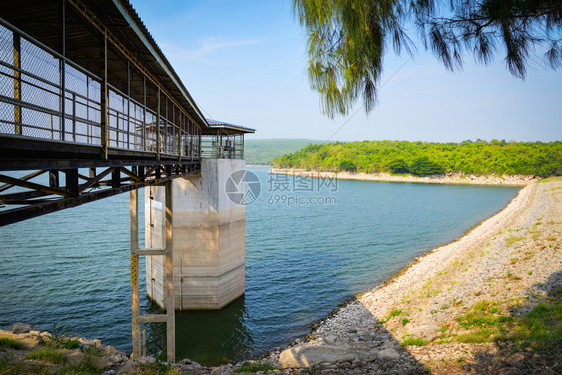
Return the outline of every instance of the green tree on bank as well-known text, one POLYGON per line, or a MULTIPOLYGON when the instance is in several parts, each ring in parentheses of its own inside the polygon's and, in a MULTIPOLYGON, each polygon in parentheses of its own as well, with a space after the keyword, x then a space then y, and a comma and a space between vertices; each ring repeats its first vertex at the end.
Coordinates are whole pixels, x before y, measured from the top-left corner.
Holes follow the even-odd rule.
POLYGON ((476 142, 466 141, 459 143, 439 143, 396 141, 371 141, 310 145, 294 153, 284 155, 273 160, 273 166, 283 168, 299 168, 306 169, 373 173, 384 172, 397 174, 408 173, 419 175, 459 172, 467 174, 484 175, 494 174, 503 175, 533 175, 544 177, 562 175, 562 142, 509 142, 494 140, 490 142, 478 140, 476 142))

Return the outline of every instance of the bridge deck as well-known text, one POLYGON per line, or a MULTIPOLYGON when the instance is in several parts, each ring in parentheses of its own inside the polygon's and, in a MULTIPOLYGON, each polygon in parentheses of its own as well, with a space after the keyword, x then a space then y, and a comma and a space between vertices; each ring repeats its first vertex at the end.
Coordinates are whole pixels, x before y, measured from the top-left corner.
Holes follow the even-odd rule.
POLYGON ((18 179, 8 172, 0 175, 0 226, 154 184, 158 184, 199 171, 201 157, 243 158, 243 134, 254 130, 223 123, 209 124, 130 4, 120 0, 63 0, 38 2, 34 0, 4 0, 0 12, 0 171, 35 170, 18 179), (48 184, 38 176, 49 174, 48 184))

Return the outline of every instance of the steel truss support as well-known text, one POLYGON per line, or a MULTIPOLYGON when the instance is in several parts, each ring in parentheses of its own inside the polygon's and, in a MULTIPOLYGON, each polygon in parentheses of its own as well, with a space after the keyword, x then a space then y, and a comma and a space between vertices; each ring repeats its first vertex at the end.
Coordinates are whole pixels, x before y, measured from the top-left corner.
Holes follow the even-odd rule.
POLYGON ((0 210, 0 226, 6 225, 97 200, 148 186, 165 183, 179 177, 183 177, 200 171, 200 162, 187 162, 161 163, 118 164, 104 167, 100 172, 94 168, 90 168, 88 176, 81 174, 79 168, 54 168, 45 169, 34 172, 20 178, 0 174, 0 183, 4 183, 0 188, 0 205, 16 205, 21 206, 13 209, 0 210), (49 176, 47 185, 31 181, 34 178, 48 171, 49 176), (66 186, 59 186, 59 172, 63 172, 65 176, 66 186), (20 188, 10 194, 9 190, 16 187, 20 188), (25 187, 25 191, 20 190, 25 187))

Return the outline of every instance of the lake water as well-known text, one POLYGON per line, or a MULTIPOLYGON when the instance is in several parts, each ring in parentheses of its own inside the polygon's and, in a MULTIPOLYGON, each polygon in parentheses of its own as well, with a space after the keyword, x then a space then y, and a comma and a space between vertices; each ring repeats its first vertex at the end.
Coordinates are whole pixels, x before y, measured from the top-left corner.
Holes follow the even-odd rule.
MULTIPOLYGON (((519 187, 473 186, 306 179, 267 174, 268 168, 249 168, 261 180, 261 193, 256 201, 246 207, 246 295, 222 310, 214 312, 177 312, 176 317, 177 359, 188 357, 203 364, 216 364, 262 354, 309 332, 309 326, 329 313, 342 301, 383 281, 418 256, 435 247, 450 242, 481 221, 499 211, 516 195, 519 187)), ((15 322, 32 323, 40 329, 52 331, 55 323, 74 335, 96 338, 123 351, 131 352, 129 241, 129 195, 123 194, 118 196, 0 228, 0 328, 7 329, 15 322)), ((155 353, 163 349, 165 341, 165 324, 146 325, 149 352, 155 353)), ((144 297, 144 264, 141 264, 141 302, 143 311, 158 311, 144 297)))

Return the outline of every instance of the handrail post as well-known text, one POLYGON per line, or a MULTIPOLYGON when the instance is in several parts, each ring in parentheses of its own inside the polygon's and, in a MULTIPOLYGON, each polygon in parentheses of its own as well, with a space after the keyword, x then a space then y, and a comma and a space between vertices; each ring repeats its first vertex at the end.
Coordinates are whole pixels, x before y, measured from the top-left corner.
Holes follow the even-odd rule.
POLYGON ((157 106, 156 127, 156 144, 157 160, 160 160, 161 145, 160 132, 161 104, 161 93, 160 86, 158 86, 157 93, 157 106))
POLYGON ((66 63, 65 59, 66 55, 66 22, 65 1, 61 1, 61 23, 62 27, 61 38, 61 51, 63 58, 59 59, 59 68, 60 104, 61 117, 60 118, 60 139, 65 142, 66 134, 66 63))
MULTIPOLYGON (((20 73, 21 65, 21 39, 19 34, 13 31, 13 64, 16 69, 13 70, 14 78, 13 85, 14 93, 14 97, 15 101, 21 101, 21 71, 20 73)), ((22 135, 22 112, 21 105, 14 105, 14 110, 15 134, 22 135)))
POLYGON ((182 126, 183 122, 182 121, 183 119, 181 111, 179 113, 178 125, 177 129, 178 129, 177 133, 178 141, 178 160, 181 161, 182 159, 182 126))
POLYGON ((104 159, 108 159, 108 124, 109 120, 108 111, 108 86, 107 75, 108 71, 107 56, 107 29, 104 34, 103 49, 103 59, 101 89, 100 107, 101 113, 101 135, 102 157, 104 159))

